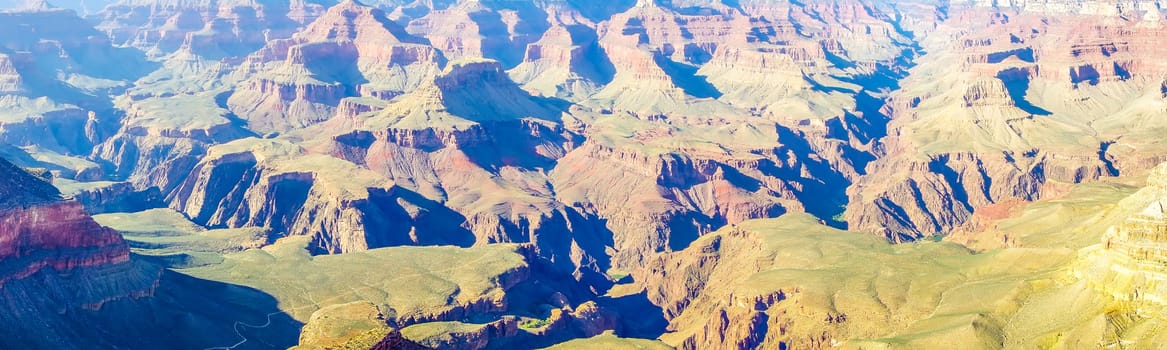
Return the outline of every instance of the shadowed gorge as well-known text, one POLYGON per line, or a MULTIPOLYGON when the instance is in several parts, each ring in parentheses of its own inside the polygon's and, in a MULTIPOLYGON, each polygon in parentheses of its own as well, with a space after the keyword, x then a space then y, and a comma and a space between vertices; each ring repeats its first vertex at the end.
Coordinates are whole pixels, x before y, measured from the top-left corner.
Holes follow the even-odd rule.
POLYGON ((0 348, 127 349, 668 349, 1007 349, 1162 348, 1163 236, 1167 117, 1164 4, 1156 0, 528 0, 140 0, 46 1, 0 0, 0 301, 13 311, 0 316, 0 348))

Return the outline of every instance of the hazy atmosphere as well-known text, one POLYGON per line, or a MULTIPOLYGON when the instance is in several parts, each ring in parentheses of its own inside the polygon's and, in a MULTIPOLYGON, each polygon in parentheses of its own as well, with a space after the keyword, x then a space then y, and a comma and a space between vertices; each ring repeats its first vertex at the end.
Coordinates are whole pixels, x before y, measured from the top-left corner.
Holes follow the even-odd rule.
POLYGON ((1167 347, 1167 53, 1167 2, 1147 0, 56 0, 0 0, 0 306, 0 349, 629 349, 1158 349, 1167 347))

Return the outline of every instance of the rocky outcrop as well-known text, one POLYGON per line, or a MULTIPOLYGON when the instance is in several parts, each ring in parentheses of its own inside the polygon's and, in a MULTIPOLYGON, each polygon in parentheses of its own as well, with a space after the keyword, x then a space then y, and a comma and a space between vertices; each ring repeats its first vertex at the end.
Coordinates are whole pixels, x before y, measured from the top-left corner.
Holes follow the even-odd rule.
POLYGON ((584 23, 556 23, 544 33, 539 40, 527 46, 522 62, 510 71, 511 77, 526 89, 545 96, 552 96, 578 100, 595 93, 598 89, 611 80, 612 68, 606 55, 598 45, 596 34, 584 23))
POLYGON ((64 325, 83 319, 72 315, 100 311, 105 304, 139 298, 153 294, 159 271, 140 270, 130 261, 129 248, 118 232, 101 226, 88 215, 80 203, 62 200, 56 189, 46 182, 0 158, 0 237, 0 299, 12 309, 0 317, 0 323, 5 325, 5 336, 0 342, 3 347, 39 347, 53 343, 68 347, 78 342, 72 337, 83 332, 64 325), (57 325, 63 328, 46 330, 43 325, 57 325))
MULTIPOLYGON (((550 25, 550 16, 556 12, 555 8, 566 8, 567 4, 560 2, 524 2, 458 1, 444 7, 436 3, 432 7, 430 12, 418 18, 411 20, 406 28, 409 32, 417 36, 426 38, 430 44, 452 60, 488 58, 502 62, 508 67, 513 67, 523 58, 524 48, 529 44, 539 39, 550 25)), ((562 17, 572 16, 568 14, 562 17)))
POLYGON ((1162 268, 1167 262, 1167 252, 1164 248, 1167 237, 1167 208, 1164 199, 1167 194, 1167 165, 1160 165, 1153 170, 1148 178, 1146 186, 1126 201, 1146 205, 1107 230, 1100 245, 1083 250, 1076 272, 1077 276, 1084 279, 1099 292, 1121 301, 1162 306, 1167 304, 1167 269, 1162 268))
POLYGON ((62 201, 56 189, 46 182, 1 159, 0 170, 4 175, 0 185, 0 191, 4 198, 0 205, 0 243, 0 266, 4 267, 0 275, 0 284, 11 280, 25 278, 46 269, 64 272, 76 269, 124 264, 129 261, 129 249, 118 233, 96 224, 79 203, 62 201))
POLYGON ((561 342, 570 339, 591 337, 615 328, 616 315, 610 312, 602 311, 592 302, 587 302, 574 309, 567 307, 550 310, 547 318, 538 320, 526 319, 508 315, 484 324, 465 324, 458 322, 438 323, 449 327, 450 332, 433 334, 427 331, 430 327, 439 328, 438 324, 422 324, 401 330, 405 337, 419 345, 434 349, 500 349, 520 347, 537 347, 561 342))
MULTIPOLYGON (((723 348, 739 348, 748 349, 793 346, 816 347, 826 345, 833 327, 821 328, 823 339, 801 339, 802 334, 794 333, 783 313, 793 301, 786 301, 798 292, 794 288, 787 290, 782 286, 762 286, 749 282, 778 263, 771 234, 742 227, 731 227, 703 238, 683 251, 660 255, 632 274, 638 286, 644 286, 649 301, 660 307, 665 319, 670 322, 668 330, 676 333, 664 341, 682 349, 723 348)), ((779 220, 790 222, 803 219, 787 217, 779 220)), ((752 228, 759 222, 751 222, 752 228)))
POLYGON ((143 1, 130 0, 114 2, 95 16, 100 23, 97 27, 116 43, 138 48, 155 57, 160 57, 183 49, 202 56, 216 58, 245 55, 261 47, 269 40, 287 38, 324 12, 326 5, 309 1, 273 2, 246 2, 210 0, 185 2, 171 1, 143 1))
POLYGON ((1130 116, 1159 110, 1158 77, 1163 67, 1146 63, 1148 58, 1161 55, 1161 48, 1147 44, 1161 29, 1092 16, 1051 19, 1030 13, 1008 17, 999 12, 962 8, 921 42, 927 52, 948 52, 944 57, 924 56, 882 110, 893 119, 888 125, 889 133, 876 150, 881 158, 867 166, 868 175, 849 191, 850 203, 846 219, 852 228, 874 232, 896 242, 943 234, 963 224, 979 208, 1013 200, 1033 200, 1047 197, 1052 183, 1075 183, 1148 170, 1158 158, 1158 151, 1150 151, 1140 129, 1129 128, 1130 116), (1094 31, 1075 30, 1087 26, 1094 31))
POLYGON ((96 157, 108 162, 112 177, 127 180, 141 191, 148 191, 152 188, 162 193, 169 193, 188 176, 200 157, 206 154, 208 147, 252 135, 250 131, 243 129, 233 118, 229 111, 217 106, 212 95, 204 94, 194 95, 179 95, 135 100, 124 98, 117 101, 127 112, 120 129, 92 151, 96 157))
POLYGON ((104 213, 123 212, 136 212, 164 206, 161 195, 157 188, 151 188, 144 190, 136 190, 132 184, 127 182, 111 182, 109 183, 97 183, 91 186, 87 183, 63 184, 57 184, 63 187, 75 187, 67 196, 83 205, 87 213, 92 215, 104 213))
POLYGON ((191 175, 167 195, 167 200, 175 210, 185 213, 197 223, 210 227, 268 227, 277 237, 288 235, 307 235, 315 238, 313 246, 315 251, 341 253, 391 245, 433 243, 466 245, 470 242, 444 240, 443 236, 457 233, 437 232, 422 237, 412 236, 411 223, 414 219, 397 202, 398 197, 391 182, 382 180, 365 170, 343 165, 339 159, 318 155, 313 162, 290 163, 287 154, 299 152, 295 146, 252 139, 246 139, 219 147, 226 148, 239 146, 256 148, 220 153, 213 147, 211 153, 194 167, 191 175))
POLYGON ((333 116, 342 98, 358 96, 390 98, 412 90, 439 71, 444 58, 438 51, 406 33, 403 28, 388 19, 382 11, 350 1, 344 1, 330 9, 292 38, 273 40, 245 60, 234 75, 243 80, 227 100, 227 104, 232 111, 248 122, 250 129, 261 133, 280 132, 312 125, 333 116))
POLYGON ((119 91, 151 67, 140 55, 131 50, 116 48, 103 36, 72 11, 59 9, 38 9, 0 12, 0 77, 0 99, 5 107, 0 113, 0 143, 41 148, 49 152, 69 156, 86 156, 95 144, 114 129, 117 112, 112 110, 108 97, 119 91), (105 119, 104 123, 94 123, 95 119, 105 119))
POLYGON ((128 248, 117 233, 102 227, 88 217, 81 205, 75 201, 43 206, 5 210, 0 220, 5 228, 0 234, 6 243, 0 250, 5 268, 2 281, 25 278, 44 269, 51 269, 63 272, 81 268, 121 264, 129 261, 128 248))
POLYGON ((377 350, 420 350, 429 349, 429 348, 403 338, 399 332, 391 332, 385 336, 382 340, 373 345, 372 349, 377 350))
POLYGON ((776 216, 798 206, 783 199, 795 197, 791 190, 782 182, 755 183, 761 187, 743 189, 742 183, 758 180, 738 172, 764 167, 767 161, 735 159, 718 160, 669 154, 647 154, 624 148, 614 148, 596 144, 586 144, 562 159, 551 176, 560 200, 567 203, 587 203, 587 208, 608 221, 607 226, 614 232, 613 241, 616 252, 612 258, 615 265, 625 267, 638 266, 655 252, 682 249, 692 240, 716 228, 751 218, 776 216), (624 190, 616 193, 591 189, 612 186, 624 190), (597 168, 594 164, 605 164, 597 168))

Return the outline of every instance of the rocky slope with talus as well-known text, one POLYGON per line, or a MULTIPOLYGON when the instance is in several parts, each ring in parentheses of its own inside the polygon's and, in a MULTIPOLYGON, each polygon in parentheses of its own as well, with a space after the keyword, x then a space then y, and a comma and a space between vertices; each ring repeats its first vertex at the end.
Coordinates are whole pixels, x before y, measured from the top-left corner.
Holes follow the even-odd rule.
POLYGON ((383 11, 350 1, 346 1, 333 7, 291 38, 270 41, 262 48, 248 56, 232 76, 242 80, 226 101, 228 108, 248 123, 250 129, 260 133, 281 132, 314 124, 333 114, 343 97, 364 96, 387 99, 412 90, 439 71, 444 60, 441 53, 405 32, 403 28, 386 18, 383 11))
POLYGON ((162 57, 180 50, 187 50, 198 55, 213 58, 219 58, 245 55, 261 47, 269 40, 287 38, 320 15, 333 3, 309 1, 146 1, 128 0, 114 2, 92 17, 100 24, 96 26, 116 43, 140 49, 153 57, 162 57))
POLYGON ((69 347, 80 336, 93 336, 82 328, 77 328, 85 319, 62 315, 100 311, 105 304, 144 297, 152 294, 159 277, 158 270, 144 270, 130 262, 129 247, 118 233, 95 222, 77 202, 62 200, 57 190, 47 182, 0 158, 0 246, 0 297, 10 309, 0 319, 7 326, 0 342, 4 347, 35 348, 54 343, 69 347))
POLYGON ((1144 136, 1162 128, 1154 121, 1140 121, 1162 109, 1160 73, 1164 67, 1151 61, 1162 51, 1151 39, 1160 33, 1162 26, 1145 26, 1139 21, 1116 21, 1099 15, 1076 18, 1048 18, 1026 13, 1014 16, 983 9, 958 9, 921 43, 932 53, 922 59, 884 109, 892 117, 888 136, 880 145, 880 159, 869 165, 869 175, 850 190, 850 204, 846 218, 852 227, 881 234, 896 242, 947 232, 962 225, 976 209, 1013 199, 1034 200, 1057 194, 1054 184, 1084 182, 1106 177, 1142 173, 1162 161, 1158 145, 1144 136), (955 72, 952 62, 961 62, 955 72))

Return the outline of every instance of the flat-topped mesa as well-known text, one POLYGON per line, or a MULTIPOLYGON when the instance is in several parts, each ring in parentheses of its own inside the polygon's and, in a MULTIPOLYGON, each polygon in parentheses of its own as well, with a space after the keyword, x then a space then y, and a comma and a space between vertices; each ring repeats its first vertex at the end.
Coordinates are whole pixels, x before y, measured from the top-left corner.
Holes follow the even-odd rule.
POLYGON ((499 84, 513 84, 498 61, 486 60, 467 60, 451 63, 434 81, 434 85, 443 92, 474 90, 478 88, 486 88, 499 84))
POLYGON ((262 132, 283 131, 308 126, 327 119, 334 115, 338 104, 344 97, 361 96, 377 98, 393 98, 416 88, 439 71, 444 59, 439 52, 406 33, 399 25, 387 19, 383 11, 351 1, 346 1, 333 7, 292 38, 271 41, 265 47, 248 57, 235 74, 244 81, 228 100, 231 110, 248 121, 252 129, 262 132))

